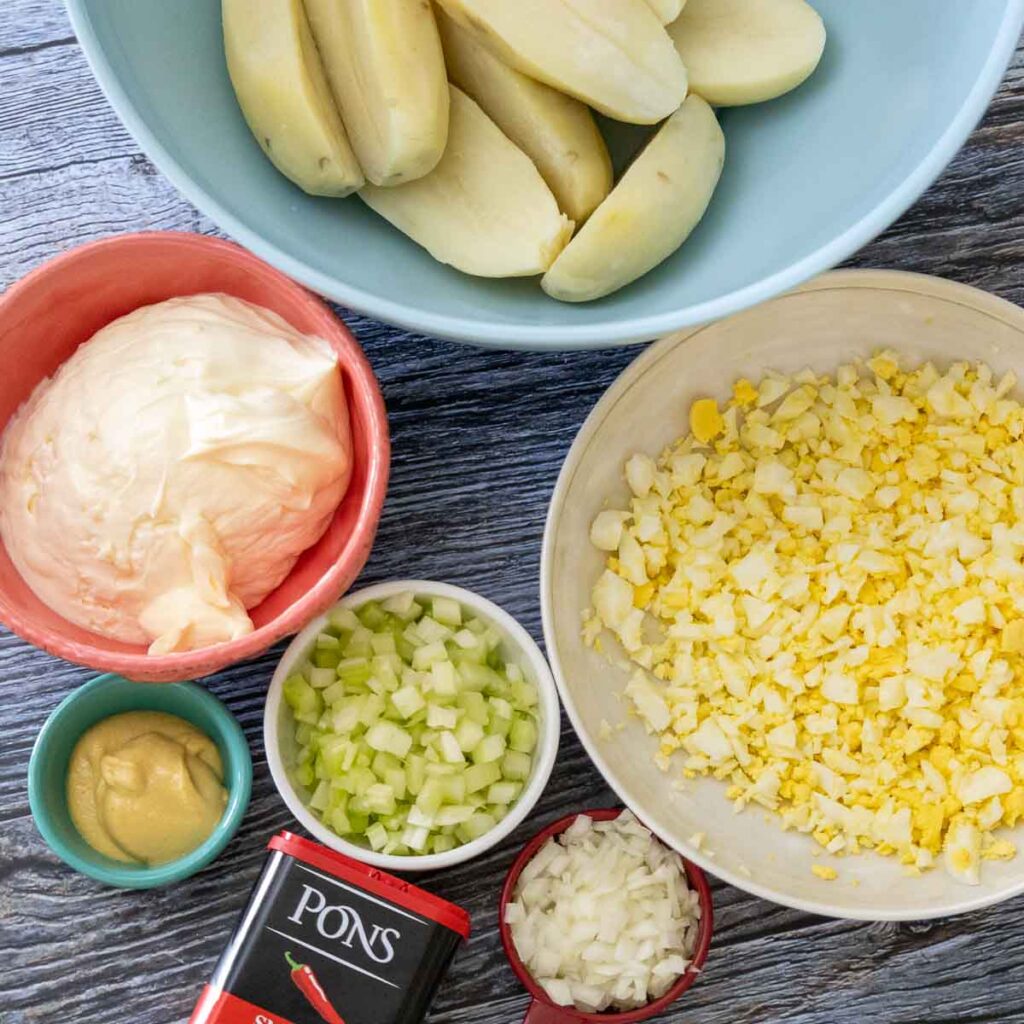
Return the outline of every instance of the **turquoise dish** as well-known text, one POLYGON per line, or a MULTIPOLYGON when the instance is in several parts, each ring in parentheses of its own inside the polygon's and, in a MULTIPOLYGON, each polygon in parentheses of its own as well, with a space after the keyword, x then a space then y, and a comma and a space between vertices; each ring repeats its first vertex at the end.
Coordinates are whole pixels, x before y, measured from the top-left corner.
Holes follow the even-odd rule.
MULTIPOLYGON (((226 72, 217 0, 67 0, 75 31, 109 100, 151 159, 190 200, 234 238, 301 282, 347 307, 418 331, 488 346, 545 349, 583 348, 645 340, 757 304, 839 263, 891 224, 943 170, 984 112, 1016 46, 1024 19, 1024 0, 811 0, 826 22, 829 38, 822 64, 805 86, 772 103, 722 112, 728 151, 724 176, 709 213, 686 245, 663 265, 623 291, 586 306, 561 304, 543 294, 535 280, 492 281, 468 277, 438 263, 356 200, 310 198, 277 173, 253 140, 240 113, 226 72)), ((615 156, 620 164, 639 141, 636 131, 616 131, 615 156)))
POLYGON ((30 807, 38 829, 51 849, 69 866, 105 884, 121 888, 144 889, 175 883, 203 869, 222 851, 237 830, 250 800, 252 769, 249 747, 240 726, 222 703, 195 683, 143 684, 110 674, 99 676, 75 690, 55 709, 38 735, 31 754, 28 779, 30 807), (162 711, 187 720, 215 741, 222 759, 229 801, 220 822, 206 842, 184 857, 152 868, 127 864, 97 853, 81 838, 70 817, 65 796, 66 777, 72 748, 87 729, 100 720, 122 712, 139 710, 162 711))

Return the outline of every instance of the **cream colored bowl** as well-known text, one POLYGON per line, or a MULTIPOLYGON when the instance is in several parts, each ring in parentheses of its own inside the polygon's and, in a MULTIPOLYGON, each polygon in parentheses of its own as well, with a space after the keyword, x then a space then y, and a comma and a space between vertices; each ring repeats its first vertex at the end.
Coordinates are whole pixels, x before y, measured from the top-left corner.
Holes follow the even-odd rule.
POLYGON ((656 456, 665 445, 686 432, 688 405, 699 396, 727 397, 737 376, 756 379, 769 369, 790 373, 806 367, 831 373, 839 364, 888 346, 915 363, 930 359, 942 365, 961 358, 986 361, 998 373, 1013 368, 1024 381, 1024 310, 972 288, 929 277, 894 272, 840 271, 732 318, 670 336, 652 346, 619 377, 588 417, 567 457, 549 509, 543 552, 541 591, 546 647, 565 708, 587 751, 618 795, 656 833, 706 870, 758 896, 818 914, 858 919, 920 919, 959 913, 994 903, 1024 891, 1024 830, 1015 830, 1023 852, 1012 862, 984 862, 980 885, 973 888, 951 878, 941 866, 920 878, 907 877, 896 860, 871 854, 842 858, 811 855, 819 847, 809 836, 783 832, 776 819, 755 808, 735 814, 720 782, 700 779, 679 792, 671 785, 680 772, 662 773, 653 763, 654 741, 618 699, 628 674, 582 643, 580 618, 603 563, 603 555, 588 543, 589 523, 606 502, 620 508, 628 494, 622 473, 624 461, 637 450, 656 456), (810 873, 815 863, 834 865, 840 877, 827 882, 810 873), (601 739, 601 721, 627 723, 623 730, 601 739), (707 837, 699 847, 691 839, 700 832, 707 837))

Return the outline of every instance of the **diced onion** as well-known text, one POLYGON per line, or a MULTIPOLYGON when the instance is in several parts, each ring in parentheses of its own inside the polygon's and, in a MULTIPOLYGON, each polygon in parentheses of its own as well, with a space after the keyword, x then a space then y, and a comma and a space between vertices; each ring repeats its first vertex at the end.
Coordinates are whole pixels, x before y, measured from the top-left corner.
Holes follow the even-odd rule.
POLYGON ((505 906, 504 917, 521 960, 552 1001, 588 1012, 636 1009, 663 995, 690 966, 701 910, 697 894, 689 889, 680 858, 645 829, 628 810, 612 821, 597 821, 581 814, 563 834, 548 840, 522 870, 513 899, 505 906))

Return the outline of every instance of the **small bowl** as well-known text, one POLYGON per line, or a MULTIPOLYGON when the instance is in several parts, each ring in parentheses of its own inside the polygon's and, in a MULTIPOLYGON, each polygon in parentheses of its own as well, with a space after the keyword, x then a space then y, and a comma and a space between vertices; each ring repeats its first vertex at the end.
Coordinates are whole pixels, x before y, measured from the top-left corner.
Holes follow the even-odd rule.
POLYGON ((559 819, 538 833, 521 851, 509 871, 501 892, 499 906, 499 931, 506 955, 514 971, 533 998, 523 1024, 565 1024, 582 1021, 597 1024, 632 1024, 656 1016, 681 997, 695 982, 707 958, 713 931, 713 900, 708 882, 700 868, 681 857, 690 888, 697 892, 701 913, 694 949, 689 967, 662 996, 642 1007, 629 1011, 592 1013, 554 1003, 530 973, 518 955, 509 927, 505 924, 505 907, 513 899, 516 885, 524 868, 548 839, 561 834, 582 814, 598 821, 612 820, 622 814, 623 808, 603 808, 575 813, 559 819))
POLYGON ((199 872, 218 856, 236 832, 250 800, 252 769, 249 747, 242 730, 227 708, 207 691, 190 682, 161 685, 142 685, 112 674, 97 677, 72 692, 53 711, 37 737, 29 762, 28 781, 30 807, 37 826, 50 848, 70 867, 103 883, 119 888, 146 889, 174 883, 199 872), (102 855, 88 845, 73 825, 66 802, 66 779, 71 752, 81 736, 94 724, 115 714, 132 711, 157 711, 175 715, 193 724, 216 743, 222 760, 228 801, 221 820, 205 842, 184 857, 150 868, 127 864, 102 855))
POLYGON ((350 486, 324 536, 302 555, 287 578, 251 613, 255 631, 236 640, 195 651, 149 656, 143 646, 120 643, 75 626, 46 606, 25 583, 0 543, 0 620, 19 636, 50 653, 95 669, 116 672, 135 680, 159 682, 201 677, 255 656, 332 605, 357 576, 370 553, 385 494, 390 452, 386 411, 374 373, 354 337, 318 298, 238 246, 218 239, 188 233, 160 232, 114 237, 75 248, 36 269, 0 297, 0 345, 6 356, 0 383, 0 432, 39 382, 51 374, 84 342, 109 322, 140 307, 174 297, 206 292, 223 292, 275 311, 298 330, 325 338, 337 352, 345 382, 353 440, 353 472, 350 486))
POLYGON ((313 646, 317 634, 328 622, 327 614, 321 615, 292 640, 277 666, 267 696, 264 719, 264 743, 273 781, 288 807, 301 824, 323 844, 343 854, 390 871, 428 871, 462 863, 496 846, 526 818, 543 792, 552 771, 559 745, 560 711, 554 681, 543 654, 528 632, 504 610, 477 594, 455 586, 422 580, 401 580, 374 585, 347 595, 337 606, 355 609, 372 600, 381 600, 406 591, 427 597, 447 597, 455 600, 495 627, 504 637, 503 652, 507 659, 518 662, 529 680, 537 686, 540 711, 538 737, 531 776, 518 800, 494 829, 479 838, 442 854, 386 855, 345 840, 323 824, 307 806, 309 793, 293 781, 289 769, 294 759, 293 718, 283 696, 283 683, 313 646))

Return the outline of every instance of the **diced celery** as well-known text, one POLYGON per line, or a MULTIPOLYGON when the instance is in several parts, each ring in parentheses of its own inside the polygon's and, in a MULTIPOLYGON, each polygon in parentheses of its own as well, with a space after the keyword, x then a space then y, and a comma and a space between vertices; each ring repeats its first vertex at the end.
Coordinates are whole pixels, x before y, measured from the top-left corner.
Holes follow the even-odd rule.
POLYGON ((482 740, 485 734, 484 727, 474 721, 464 717, 455 728, 454 734, 461 750, 465 753, 471 752, 482 740))
POLYGON ((382 602, 382 606, 385 611, 405 621, 409 621, 416 618, 420 612, 413 593, 406 591, 389 597, 382 602))
POLYGON ((512 719, 514 713, 511 704, 506 700, 500 697, 489 697, 488 702, 495 716, 512 719))
POLYGON ((502 770, 496 762, 490 762, 481 764, 475 764, 468 767, 463 776, 466 786, 467 793, 471 794, 484 789, 502 778, 502 770))
POLYGON ((324 780, 319 783, 310 800, 309 804, 312 809, 319 811, 323 811, 328 807, 330 796, 330 786, 328 782, 324 780))
POLYGON ((479 639, 473 631, 467 628, 462 628, 453 634, 452 639, 457 646, 464 650, 470 650, 476 648, 479 643, 479 639))
POLYGON ((419 804, 415 804, 408 810, 407 821, 408 825, 416 827, 424 827, 430 829, 434 827, 435 823, 436 813, 426 811, 420 808, 419 804))
POLYGON ((333 671, 340 659, 340 652, 337 650, 317 649, 313 654, 311 660, 314 667, 310 673, 312 683, 312 673, 319 670, 329 670, 333 677, 333 671))
POLYGON ((477 617, 473 617, 465 623, 466 627, 467 628, 479 636, 482 636, 487 630, 487 623, 477 617))
POLYGON ((442 731, 439 736, 439 747, 442 759, 446 762, 452 764, 460 764, 465 762, 465 757, 456 736, 450 731, 442 731))
POLYGON ((500 675, 488 666, 469 661, 461 661, 458 667, 458 673, 461 680, 463 689, 482 691, 491 688, 504 688, 504 681, 500 675))
POLYGON ((501 761, 501 774, 505 779, 523 781, 529 778, 532 766, 532 760, 529 754, 509 750, 501 761))
POLYGON ((408 685, 394 691, 390 696, 391 701, 400 715, 404 718, 409 718, 420 710, 426 707, 426 702, 417 686, 408 685))
POLYGON ((365 814, 360 814, 350 811, 348 815, 350 823, 350 832, 357 834, 364 834, 369 825, 369 816, 365 814))
POLYGON ((435 818, 435 824, 440 827, 446 827, 459 825, 468 820, 473 814, 475 809, 472 805, 455 805, 441 806, 435 818))
POLYGON ((490 720, 487 726, 487 733, 500 736, 507 738, 511 730, 513 719, 510 717, 493 716, 490 720))
POLYGON ((332 728, 335 733, 344 735, 354 731, 359 724, 365 705, 366 697, 349 697, 333 706, 331 721, 332 728))
POLYGON ((524 710, 531 709, 536 706, 538 700, 536 687, 531 683, 525 680, 520 680, 512 683, 511 691, 512 695, 511 699, 513 704, 517 709, 524 710))
POLYGON ((377 694, 371 693, 364 698, 360 715, 360 721, 364 726, 371 727, 383 715, 386 705, 386 699, 377 694))
POLYGON ((501 781, 493 784, 488 788, 486 799, 488 804, 511 804, 517 799, 522 789, 522 783, 511 781, 501 781))
POLYGON ((462 766, 446 762, 439 760, 433 763, 428 759, 425 769, 427 777, 439 777, 452 775, 462 770, 462 766))
POLYGON ((432 600, 432 612, 434 619, 448 626, 459 626, 462 622, 462 611, 460 603, 455 599, 438 596, 432 600))
POLYGON ((337 677, 347 685, 355 683, 365 683, 372 675, 372 669, 368 657, 347 657, 338 662, 336 670, 337 677))
POLYGON ((294 780, 300 786, 307 788, 311 786, 315 778, 312 764, 306 763, 297 767, 294 771, 294 780))
POLYGON ((372 850, 377 851, 382 850, 389 840, 389 834, 386 828, 381 824, 376 822, 367 827, 366 837, 372 850))
POLYGON ((459 684, 455 667, 449 660, 433 662, 430 668, 430 688, 432 693, 439 697, 449 697, 453 698, 458 694, 459 684))
POLYGON ((425 779, 425 758, 420 755, 410 755, 406 760, 405 768, 407 789, 409 794, 414 797, 420 793, 425 779))
POLYGON ((356 610, 357 617, 364 627, 369 630, 378 630, 387 622, 387 614, 380 604, 375 601, 369 601, 356 610))
POLYGON ((332 706, 343 700, 345 696, 345 685, 341 680, 335 679, 330 686, 326 687, 322 692, 322 697, 326 705, 332 706))
POLYGON ((510 663, 505 666, 505 673, 510 682, 514 682, 523 680, 524 676, 521 668, 518 664, 510 663))
POLYGON ((456 702, 458 707, 463 711, 466 717, 482 726, 487 724, 490 714, 487 701, 481 692, 473 691, 466 691, 459 694, 456 702))
POLYGON ((429 831, 427 827, 417 827, 409 826, 403 832, 401 838, 402 844, 417 852, 421 852, 426 845, 429 835, 429 831))
POLYGON ((308 745, 314 732, 313 727, 307 724, 301 724, 296 727, 295 735, 296 741, 300 746, 304 746, 308 745))
POLYGON ((386 770, 383 774, 383 779, 392 789, 397 800, 402 801, 406 799, 407 793, 407 779, 405 770, 401 767, 386 770))
POLYGON ((432 815, 436 814, 444 800, 444 787, 442 782, 435 778, 427 778, 416 800, 415 806, 419 807, 421 812, 432 815))
POLYGON ((389 633, 375 633, 371 638, 371 645, 375 655, 394 654, 397 650, 394 636, 389 633))
POLYGON ((429 615, 424 615, 416 624, 416 629, 420 637, 428 644, 446 641, 452 634, 452 630, 429 615))
POLYGON ((341 646, 338 637, 330 633, 322 632, 316 636, 315 645, 317 649, 324 649, 337 650, 341 646))
POLYGON ((332 627, 337 630, 347 632, 351 632, 359 627, 360 623, 355 613, 351 608, 339 608, 332 609, 328 616, 328 619, 332 627))
POLYGON ((480 764, 499 761, 505 753, 506 745, 504 737, 495 735, 486 735, 471 753, 472 758, 475 763, 480 764))
POLYGON ((535 723, 531 718, 523 717, 517 717, 512 724, 508 739, 508 745, 511 750, 526 753, 532 753, 536 746, 537 738, 537 728, 535 723))
POLYGON ((448 852, 456 846, 456 840, 452 835, 439 834, 432 837, 431 844, 431 849, 432 853, 437 854, 448 852))
POLYGON ((445 801, 449 803, 462 803, 466 798, 466 785, 464 775, 460 774, 456 774, 441 778, 445 801))
POLYGON ((286 701, 296 714, 319 715, 323 708, 323 703, 319 693, 300 675, 292 675, 286 679, 283 688, 283 694, 286 701))
POLYGON ((377 783, 367 788, 364 798, 367 809, 373 814, 386 815, 394 812, 396 805, 394 792, 391 787, 384 783, 377 783))
POLYGON ((485 810, 490 814, 498 821, 502 820, 508 813, 508 804, 489 804, 485 810))
POLYGON ((344 807, 338 807, 331 811, 329 815, 329 825, 335 832, 341 835, 349 834, 353 832, 353 827, 344 807))
POLYGON ((404 758, 409 752, 412 745, 412 738, 408 732, 393 723, 386 721, 378 721, 367 730, 365 739, 368 746, 374 750, 389 752, 399 758, 404 758))
POLYGON ((319 755, 319 762, 325 778, 330 778, 338 775, 345 770, 344 765, 345 759, 352 746, 351 742, 339 736, 331 736, 321 744, 319 755))
POLYGON ((458 721, 458 710, 453 707, 446 707, 430 702, 427 706, 427 714, 426 721, 428 726, 433 729, 454 729, 458 721))
POLYGON ((457 826, 456 834, 463 842, 467 843, 479 838, 494 828, 497 823, 493 816, 484 812, 475 812, 467 821, 457 826))
POLYGON ((436 641, 432 643, 426 643, 416 648, 412 660, 413 668, 419 671, 424 671, 437 662, 447 661, 447 651, 442 641, 436 641))
POLYGON ((387 772, 393 770, 401 770, 402 764, 398 758, 391 754, 383 751, 380 751, 375 753, 371 763, 371 769, 378 778, 384 780, 387 772))

